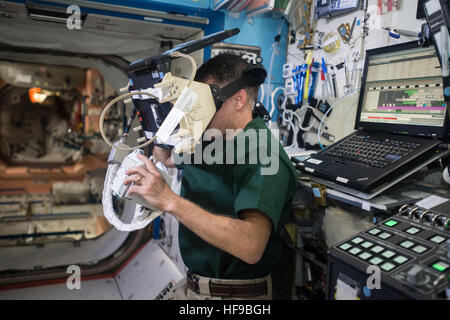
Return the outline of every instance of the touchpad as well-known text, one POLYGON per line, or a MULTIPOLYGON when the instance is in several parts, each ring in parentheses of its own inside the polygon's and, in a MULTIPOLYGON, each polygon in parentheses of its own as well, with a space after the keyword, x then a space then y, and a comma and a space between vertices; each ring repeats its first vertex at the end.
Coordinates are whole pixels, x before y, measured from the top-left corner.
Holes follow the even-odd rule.
POLYGON ((338 176, 344 172, 342 170, 345 168, 347 168, 347 166, 342 164, 343 165, 339 164, 331 163, 333 164, 328 164, 323 170, 334 175, 338 176))

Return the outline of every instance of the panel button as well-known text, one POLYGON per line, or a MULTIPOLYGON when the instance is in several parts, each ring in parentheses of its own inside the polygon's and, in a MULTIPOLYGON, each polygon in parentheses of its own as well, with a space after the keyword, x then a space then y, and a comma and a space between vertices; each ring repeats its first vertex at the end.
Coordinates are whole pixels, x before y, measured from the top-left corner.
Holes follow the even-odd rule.
POLYGON ((445 272, 449 267, 449 265, 447 263, 440 261, 437 262, 432 265, 432 267, 440 272, 445 272))
POLYGON ((383 262, 384 260, 380 258, 376 257, 372 258, 369 262, 370 263, 373 265, 377 265, 383 262))
POLYGON ((414 235, 419 233, 420 231, 421 233, 421 229, 415 228, 416 227, 412 227, 410 228, 409 228, 405 231, 408 233, 414 235))
POLYGON ((372 248, 371 251, 376 252, 374 253, 379 253, 383 251, 384 249, 384 248, 380 246, 376 246, 372 248))
POLYGON ((381 231, 380 229, 374 228, 368 231, 368 233, 372 235, 376 235, 380 233, 381 231))
POLYGON ((394 220, 389 220, 385 222, 384 225, 391 227, 393 227, 399 223, 398 221, 394 220))
POLYGON ((353 249, 349 250, 350 253, 354 255, 356 255, 362 251, 361 249, 357 248, 351 248, 353 249))
POLYGON ((345 251, 346 251, 353 246, 347 243, 343 243, 345 244, 342 244, 338 247, 341 249, 345 251))
POLYGON ((387 262, 388 263, 383 263, 385 264, 381 265, 381 269, 387 272, 388 272, 394 269, 395 267, 395 265, 391 263, 387 262))
POLYGON ((419 245, 416 246, 411 250, 419 254, 421 254, 427 251, 428 249, 426 247, 419 245))
POLYGON ((367 241, 363 243, 362 242, 361 246, 367 249, 373 246, 373 244, 374 243, 367 241))
POLYGON ((402 264, 408 261, 409 259, 403 256, 398 256, 394 258, 393 261, 400 265, 401 264, 402 264))
POLYGON ((384 257, 389 259, 390 258, 394 256, 395 256, 395 252, 394 252, 390 250, 386 250, 382 255, 384 257))
POLYGON ((365 240, 359 237, 357 237, 353 239, 352 242, 356 244, 359 244, 365 240))
POLYGON ((441 236, 437 235, 429 239, 432 242, 439 244, 445 241, 447 239, 441 236))
POLYGON ((391 237, 393 235, 386 232, 384 232, 379 235, 377 236, 380 238, 384 240, 385 240, 391 237))
POLYGON ((361 253, 358 257, 363 260, 366 260, 372 256, 373 255, 367 252, 362 252, 364 253, 361 253))
POLYGON ((401 247, 408 249, 412 247, 413 245, 414 247, 414 243, 408 240, 407 240, 405 241, 404 241, 401 243, 400 244, 401 247))

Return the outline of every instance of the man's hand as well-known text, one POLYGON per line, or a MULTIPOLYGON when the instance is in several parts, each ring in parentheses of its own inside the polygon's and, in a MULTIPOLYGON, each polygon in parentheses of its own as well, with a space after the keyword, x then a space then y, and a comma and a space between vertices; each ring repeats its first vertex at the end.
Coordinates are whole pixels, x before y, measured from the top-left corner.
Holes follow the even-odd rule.
POLYGON ((140 195, 148 202, 163 212, 169 211, 167 209, 171 201, 175 201, 178 196, 173 192, 167 184, 164 178, 150 159, 142 155, 137 154, 137 157, 144 163, 145 167, 141 166, 133 167, 126 172, 127 177, 125 178, 123 183, 127 185, 132 182, 136 182, 129 190, 129 194, 135 193, 140 195))
POLYGON ((153 156, 156 160, 157 162, 161 162, 168 168, 174 168, 175 166, 173 162, 173 160, 171 156, 171 150, 162 148, 157 146, 154 146, 153 152, 153 156))

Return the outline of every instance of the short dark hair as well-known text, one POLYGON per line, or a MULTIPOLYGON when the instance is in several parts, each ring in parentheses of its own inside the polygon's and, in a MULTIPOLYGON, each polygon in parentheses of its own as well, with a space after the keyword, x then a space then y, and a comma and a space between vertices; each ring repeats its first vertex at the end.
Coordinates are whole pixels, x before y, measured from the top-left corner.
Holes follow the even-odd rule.
MULTIPOLYGON (((215 84, 222 87, 241 77, 244 71, 249 67, 249 63, 240 56, 232 53, 221 53, 207 61, 198 68, 195 77, 195 81, 203 82, 207 81, 210 77, 214 80, 215 84)), ((244 88, 251 99, 256 100, 259 88, 259 86, 253 86, 244 88)))

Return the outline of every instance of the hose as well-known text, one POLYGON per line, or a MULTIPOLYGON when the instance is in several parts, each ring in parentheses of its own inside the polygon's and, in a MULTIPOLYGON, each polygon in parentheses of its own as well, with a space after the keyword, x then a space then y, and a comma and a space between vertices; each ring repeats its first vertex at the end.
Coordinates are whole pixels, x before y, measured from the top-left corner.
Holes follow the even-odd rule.
MULTIPOLYGON (((114 99, 107 104, 104 109, 101 115, 99 124, 100 130, 101 135, 105 142, 112 148, 125 151, 130 151, 143 148, 149 145, 155 141, 157 137, 156 135, 151 139, 144 143, 144 144, 133 147, 124 147, 113 144, 106 136, 104 130, 104 120, 107 113, 113 105, 119 101, 134 95, 144 95, 151 96, 157 100, 159 99, 154 95, 148 92, 144 91, 136 91, 123 94, 114 99)), ((176 51, 170 54, 173 57, 181 57, 187 59, 191 62, 192 67, 192 71, 191 76, 188 83, 186 87, 189 88, 195 78, 197 66, 195 60, 190 56, 176 51)))

